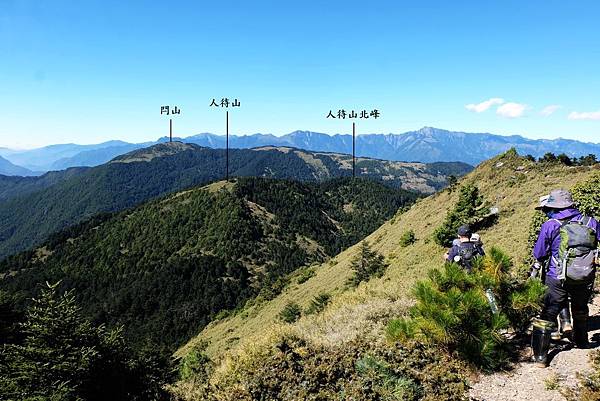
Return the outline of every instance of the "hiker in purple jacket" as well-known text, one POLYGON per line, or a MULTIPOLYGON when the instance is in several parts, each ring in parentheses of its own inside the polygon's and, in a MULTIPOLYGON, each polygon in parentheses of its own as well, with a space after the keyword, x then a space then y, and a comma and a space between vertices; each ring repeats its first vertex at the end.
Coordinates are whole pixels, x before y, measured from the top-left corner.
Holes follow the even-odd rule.
MULTIPOLYGON (((588 305, 595 275, 595 261, 592 255, 595 249, 600 238, 600 232, 597 221, 590 217, 585 216, 575 207, 570 192, 563 190, 554 190, 546 197, 541 198, 539 207, 550 219, 543 224, 532 254, 538 262, 537 267, 545 266, 545 282, 547 289, 544 301, 544 306, 539 319, 534 325, 532 336, 532 346, 534 353, 534 359, 539 365, 546 366, 551 333, 554 329, 555 323, 560 311, 569 307, 568 303, 570 298, 573 317, 573 341, 577 347, 584 348, 588 346, 588 332, 587 323, 589 311, 588 305), (580 277, 572 278, 568 276, 566 270, 572 260, 564 257, 566 246, 564 235, 564 227, 570 228, 574 226, 578 236, 582 232, 587 234, 582 243, 577 243, 573 245, 585 245, 585 251, 592 257, 583 260, 592 260, 589 269, 589 274, 580 277), (561 238, 563 243, 561 249, 561 238)), ((569 236, 569 242, 578 241, 580 237, 573 239, 569 236)), ((579 265, 574 265, 573 269, 579 268, 579 265)))

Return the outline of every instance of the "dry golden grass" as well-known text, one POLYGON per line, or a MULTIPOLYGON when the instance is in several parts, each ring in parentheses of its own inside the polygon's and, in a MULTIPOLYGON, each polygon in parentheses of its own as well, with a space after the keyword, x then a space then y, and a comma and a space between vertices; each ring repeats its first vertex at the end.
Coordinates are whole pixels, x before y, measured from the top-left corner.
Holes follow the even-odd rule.
MULTIPOLYGON (((240 369, 240 361, 251 360, 265 350, 282 331, 295 334, 321 344, 340 344, 362 334, 382 338, 382 328, 390 318, 404 314, 411 303, 410 289, 417 280, 424 278, 428 270, 441 264, 444 250, 431 240, 433 232, 443 221, 449 208, 453 207, 458 197, 458 192, 443 191, 420 201, 408 211, 386 223, 367 238, 375 250, 383 254, 390 265, 383 277, 362 284, 354 290, 346 290, 345 283, 351 275, 350 263, 358 248, 352 247, 315 269, 316 275, 301 285, 293 284, 275 299, 261 305, 250 307, 247 311, 210 324, 195 338, 177 352, 177 356, 184 356, 198 340, 209 341, 208 353, 215 359, 222 361, 218 375, 232 374, 233 370, 240 369), (322 313, 303 317, 294 325, 283 325, 278 320, 278 314, 288 302, 296 302, 305 308, 316 295, 325 292, 332 294, 332 301, 322 313), (399 247, 400 237, 409 229, 415 230, 417 242, 405 248, 399 247)), ((527 240, 529 226, 538 197, 555 188, 570 188, 577 182, 588 178, 597 168, 536 165, 515 156, 500 156, 484 163, 460 182, 476 184, 485 198, 501 209, 498 223, 486 230, 480 232, 485 245, 500 247, 519 264, 528 255, 527 240)))

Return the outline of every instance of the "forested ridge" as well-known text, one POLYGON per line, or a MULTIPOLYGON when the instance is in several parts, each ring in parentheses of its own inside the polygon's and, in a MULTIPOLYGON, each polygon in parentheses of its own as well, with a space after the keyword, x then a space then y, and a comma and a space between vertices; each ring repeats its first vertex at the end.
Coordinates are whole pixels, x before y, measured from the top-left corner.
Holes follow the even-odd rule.
MULTIPOLYGON (((48 173, 42 177, 26 178, 0 178, 0 259, 39 244, 48 238, 51 234, 83 221, 101 212, 114 212, 123 210, 160 196, 223 178, 225 170, 225 150, 202 148, 195 145, 172 142, 134 151, 98 167, 48 173)), ((351 176, 351 156, 334 154, 314 153, 287 148, 282 149, 267 148, 263 149, 230 149, 230 176, 260 176, 309 182, 322 182, 333 178, 351 176)), ((357 162, 358 176, 382 182, 391 187, 417 190, 421 192, 431 192, 446 185, 448 176, 464 174, 470 170, 470 166, 460 163, 426 165, 417 163, 405 164, 378 160, 364 159, 357 162)))
POLYGON ((259 294, 267 298, 280 290, 286 276, 300 267, 336 254, 363 238, 392 216, 400 208, 417 199, 416 193, 390 188, 368 180, 345 178, 319 184, 256 178, 240 178, 234 183, 219 183, 166 196, 135 208, 112 214, 99 215, 55 234, 41 246, 12 256, 0 263, 0 289, 15 297, 20 309, 41 289, 43 283, 60 281, 59 290, 73 289, 84 313, 96 323, 106 323, 111 327, 123 323, 127 337, 137 344, 150 340, 171 349, 199 331, 221 311, 235 309, 259 294))

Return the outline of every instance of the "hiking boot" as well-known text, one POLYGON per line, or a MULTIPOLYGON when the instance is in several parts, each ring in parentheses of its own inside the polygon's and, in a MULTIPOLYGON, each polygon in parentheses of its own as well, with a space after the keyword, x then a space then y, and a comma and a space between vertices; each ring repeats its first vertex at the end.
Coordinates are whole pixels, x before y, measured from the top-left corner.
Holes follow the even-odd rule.
POLYGON ((588 330, 587 319, 575 319, 573 322, 573 341, 575 345, 579 348, 584 349, 589 348, 588 330))
POLYGON ((554 328, 554 323, 542 320, 535 320, 532 333, 531 344, 533 355, 533 362, 539 367, 546 367, 548 363, 548 353, 550 344, 551 334, 554 328))
POLYGON ((571 316, 569 307, 567 306, 568 307, 562 309, 559 315, 560 327, 560 329, 562 336, 570 338, 572 335, 573 327, 571 321, 571 316))
POLYGON ((560 329, 555 330, 551 334, 551 339, 554 341, 559 341, 563 339, 563 338, 567 338, 571 339, 573 327, 571 323, 571 316, 570 311, 568 307, 562 309, 558 317, 558 321, 560 329))
POLYGON ((563 336, 568 338, 572 338, 573 331, 573 327, 571 323, 566 323, 565 325, 561 327, 561 331, 563 336))
POLYGON ((553 331, 550 336, 552 341, 560 341, 562 339, 562 335, 561 331, 557 330, 555 331, 553 331))

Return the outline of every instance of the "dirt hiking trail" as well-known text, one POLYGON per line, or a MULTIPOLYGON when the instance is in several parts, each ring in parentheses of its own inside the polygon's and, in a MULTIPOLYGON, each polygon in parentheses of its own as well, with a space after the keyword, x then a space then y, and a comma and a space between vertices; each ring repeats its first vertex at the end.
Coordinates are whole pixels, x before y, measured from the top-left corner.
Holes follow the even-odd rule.
POLYGON ((469 394, 472 401, 565 401, 566 399, 561 393, 561 389, 577 387, 578 379, 577 374, 586 372, 590 370, 589 353, 600 346, 600 296, 596 296, 590 307, 589 335, 590 341, 590 349, 583 350, 571 347, 566 339, 559 343, 553 342, 550 351, 551 362, 547 368, 540 368, 531 363, 531 352, 529 348, 516 365, 514 370, 507 372, 481 376, 478 383, 472 383, 472 388, 469 394))

